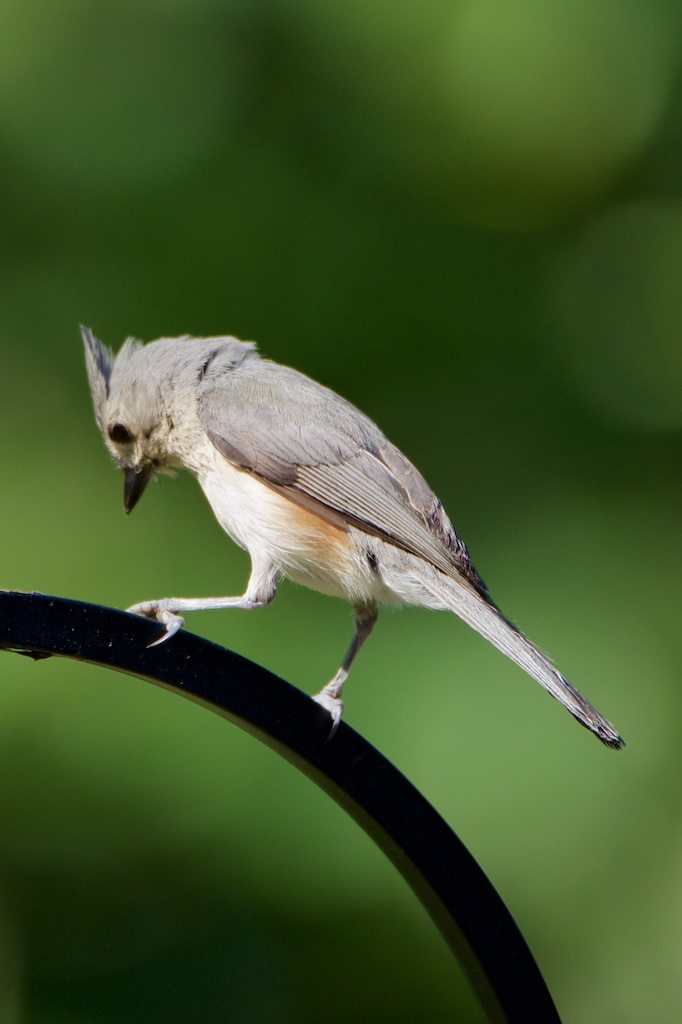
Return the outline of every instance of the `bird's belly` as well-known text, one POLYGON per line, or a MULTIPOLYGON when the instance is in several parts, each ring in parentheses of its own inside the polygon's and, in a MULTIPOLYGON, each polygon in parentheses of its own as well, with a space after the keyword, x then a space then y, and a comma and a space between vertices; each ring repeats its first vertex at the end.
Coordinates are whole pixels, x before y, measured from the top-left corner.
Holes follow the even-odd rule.
POLYGON ((224 463, 200 476, 200 483, 218 521, 225 531, 256 560, 266 559, 285 575, 301 584, 330 595, 346 597, 354 601, 368 601, 376 597, 377 580, 366 559, 345 529, 330 523, 279 494, 248 473, 224 463))

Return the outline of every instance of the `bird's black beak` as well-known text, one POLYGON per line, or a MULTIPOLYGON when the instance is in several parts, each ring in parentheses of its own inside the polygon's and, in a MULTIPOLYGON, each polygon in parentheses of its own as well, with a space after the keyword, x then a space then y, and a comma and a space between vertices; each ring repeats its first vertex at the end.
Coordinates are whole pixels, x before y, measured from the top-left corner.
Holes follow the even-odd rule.
POLYGON ((150 464, 140 469, 130 468, 124 470, 124 509, 127 514, 131 512, 139 500, 153 474, 153 468, 150 464))

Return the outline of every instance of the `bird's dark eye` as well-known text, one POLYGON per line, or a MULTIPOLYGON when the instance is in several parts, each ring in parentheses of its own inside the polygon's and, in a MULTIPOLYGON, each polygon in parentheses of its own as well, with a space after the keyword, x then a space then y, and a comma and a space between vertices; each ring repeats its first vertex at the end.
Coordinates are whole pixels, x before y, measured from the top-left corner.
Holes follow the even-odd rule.
POLYGON ((110 427, 108 432, 111 440, 117 443, 131 443, 133 440, 133 435, 125 425, 119 422, 117 422, 110 427))

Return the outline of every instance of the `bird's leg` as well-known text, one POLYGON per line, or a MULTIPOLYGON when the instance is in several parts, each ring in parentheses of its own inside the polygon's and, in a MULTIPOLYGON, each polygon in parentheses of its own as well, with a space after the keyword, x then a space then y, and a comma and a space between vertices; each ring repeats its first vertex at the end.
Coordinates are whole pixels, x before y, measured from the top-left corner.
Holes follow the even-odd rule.
POLYGON ((276 593, 278 573, 270 564, 260 565, 254 563, 246 591, 242 596, 206 598, 167 598, 138 603, 127 609, 128 612, 154 619, 164 624, 165 632, 148 647, 153 647, 164 642, 180 630, 184 624, 184 620, 179 613, 184 612, 228 608, 254 609, 263 607, 272 601, 276 593))
POLYGON ((376 622, 378 613, 376 603, 372 602, 364 605, 356 605, 354 609, 355 621, 355 630, 353 639, 341 666, 333 678, 319 693, 315 694, 312 698, 329 712, 332 720, 332 727, 329 738, 333 736, 337 729, 343 712, 343 703, 341 696, 344 684, 348 677, 351 666, 360 649, 370 634, 376 622))

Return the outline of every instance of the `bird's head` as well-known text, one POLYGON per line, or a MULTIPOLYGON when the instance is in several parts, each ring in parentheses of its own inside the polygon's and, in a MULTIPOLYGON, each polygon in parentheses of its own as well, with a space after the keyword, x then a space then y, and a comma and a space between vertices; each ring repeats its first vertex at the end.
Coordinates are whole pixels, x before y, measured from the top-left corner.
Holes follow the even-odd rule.
POLYGON ((144 364, 144 348, 140 342, 128 338, 116 356, 96 338, 88 328, 81 327, 85 349, 87 370, 97 423, 111 454, 124 473, 124 508, 127 514, 134 508, 149 482, 157 472, 164 472, 169 462, 169 436, 173 426, 172 421, 166 410, 158 379, 144 364))

